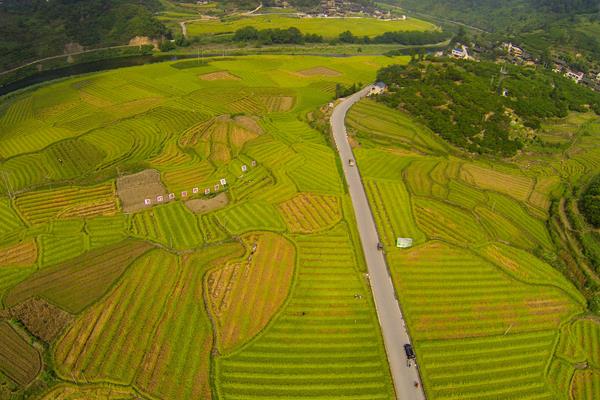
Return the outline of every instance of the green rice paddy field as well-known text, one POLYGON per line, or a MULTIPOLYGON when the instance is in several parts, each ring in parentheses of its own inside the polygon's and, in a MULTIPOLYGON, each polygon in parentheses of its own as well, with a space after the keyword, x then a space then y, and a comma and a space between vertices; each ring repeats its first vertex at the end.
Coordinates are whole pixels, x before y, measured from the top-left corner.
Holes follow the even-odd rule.
MULTIPOLYGON (((391 399, 395 397, 358 239, 351 204, 341 176, 339 162, 328 138, 309 124, 318 109, 332 100, 337 83, 371 82, 379 67, 408 59, 369 56, 346 58, 263 56, 168 62, 74 77, 0 99, 0 295, 0 398, 81 399, 391 399)), ((545 223, 551 198, 563 180, 583 175, 600 166, 600 123, 587 121, 586 134, 576 137, 567 155, 536 158, 527 154, 503 164, 467 158, 403 114, 366 99, 352 108, 346 120, 393 278, 416 350, 428 399, 597 399, 600 385, 599 321, 586 313, 585 299, 570 282, 546 262, 555 249, 545 223), (397 236, 414 238, 415 246, 405 251, 392 247, 397 236)))
POLYGON ((556 255, 546 224, 551 196, 558 190, 561 180, 571 180, 597 170, 600 159, 600 120, 591 120, 589 115, 571 116, 565 121, 554 123, 558 127, 576 120, 587 123, 584 134, 574 129, 565 130, 563 139, 572 143, 568 152, 544 155, 525 154, 503 164, 465 157, 439 140, 435 135, 403 114, 370 100, 363 100, 351 109, 347 119, 355 145, 355 151, 381 238, 386 247, 389 267, 413 339, 427 397, 431 399, 597 399, 600 374, 598 367, 600 320, 587 314, 586 300, 568 280, 548 263, 556 255), (396 237, 414 238, 415 247, 400 250, 393 245, 396 237))
POLYGON ((404 20, 381 20, 373 18, 303 18, 279 15, 257 15, 255 16, 243 17, 220 20, 216 19, 190 22, 187 27, 189 35, 193 36, 225 34, 234 32, 238 29, 251 25, 257 29, 286 29, 290 27, 296 27, 304 34, 318 34, 327 39, 335 38, 341 33, 350 29, 355 36, 366 36, 373 37, 391 31, 421 31, 438 29, 429 22, 411 18, 404 20))
POLYGON ((335 58, 270 56, 163 63, 74 77, 0 100, 0 319, 0 398, 24 396, 49 399, 132 398, 167 399, 270 399, 293 398, 340 399, 392 399, 394 393, 350 207, 338 168, 336 154, 323 134, 309 126, 307 114, 332 100, 336 83, 370 82, 381 65, 406 60, 381 57, 335 58))

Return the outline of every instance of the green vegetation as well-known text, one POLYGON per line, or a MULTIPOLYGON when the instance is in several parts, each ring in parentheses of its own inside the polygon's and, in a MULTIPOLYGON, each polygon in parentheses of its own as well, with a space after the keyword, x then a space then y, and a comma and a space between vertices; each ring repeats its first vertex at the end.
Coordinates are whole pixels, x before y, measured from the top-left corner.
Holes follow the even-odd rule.
POLYGON ((581 87, 566 78, 543 71, 538 71, 484 62, 479 63, 446 61, 421 63, 405 66, 390 66, 378 72, 378 80, 384 81, 390 88, 390 92, 378 99, 388 105, 409 112, 434 131, 450 142, 472 152, 498 154, 510 157, 523 147, 523 142, 535 139, 535 131, 541 127, 541 122, 547 118, 567 116, 569 111, 585 111, 590 108, 600 115, 600 95, 581 87))
MULTIPOLYGON (((598 148, 600 132, 596 127, 598 117, 590 113, 569 113, 567 117, 544 120, 543 134, 563 140, 569 150, 565 153, 524 141, 527 152, 518 153, 511 160, 471 155, 439 141, 417 110, 414 116, 369 99, 352 106, 347 118, 350 135, 394 283, 415 348, 426 394, 429 399, 536 398, 592 399, 596 393, 597 323, 595 317, 583 320, 585 313, 596 312, 600 294, 593 281, 572 279, 571 270, 583 274, 577 265, 566 264, 566 258, 550 219, 552 201, 561 195, 561 188, 595 170, 600 159, 598 148), (414 241, 411 249, 395 248, 396 237, 411 237, 414 241), (590 368, 574 372, 587 362, 590 368)), ((384 104, 398 95, 398 100, 423 102, 422 109, 431 98, 425 90, 428 72, 427 67, 441 76, 446 73, 440 64, 420 67, 388 67, 383 70, 391 77, 393 71, 413 75, 396 85, 408 87, 415 81, 414 90, 403 93, 392 85, 390 95, 381 95, 384 104)), ((475 106, 470 91, 465 91, 459 105, 475 106)), ((448 70, 458 69, 463 67, 448 63, 448 70)), ((521 98, 522 105, 527 107, 529 99, 521 98)))
POLYGON ((0 69, 20 64, 24 61, 62 54, 66 46, 70 48, 70 52, 81 50, 81 46, 90 46, 95 47, 127 44, 129 40, 136 36, 159 37, 170 34, 164 25, 154 18, 153 13, 161 7, 160 0, 145 0, 141 2, 132 0, 118 1, 85 0, 71 1, 62 0, 54 1, 35 0, 26 2, 14 1, 6 1, 0 4, 0 35, 3 39, 0 45, 0 69))
POLYGON ((334 18, 330 19, 314 18, 302 18, 279 15, 259 15, 246 17, 232 18, 221 20, 212 20, 194 21, 188 25, 189 36, 233 34, 239 29, 251 26, 258 30, 267 30, 295 28, 303 34, 313 34, 320 35, 327 40, 337 38, 340 33, 347 31, 350 25, 353 34, 360 37, 372 37, 394 31, 416 31, 435 30, 435 25, 413 18, 402 21, 385 21, 372 18, 334 18))
POLYGON ((596 228, 600 228, 600 174, 592 179, 585 191, 583 192, 579 202, 579 206, 588 223, 596 228))
MULTIPOLYGON (((345 86, 374 80, 377 68, 407 58, 367 57, 343 58, 273 56, 174 61, 70 78, 2 99, 0 110, 0 296, 0 324, 13 318, 14 309, 27 309, 23 334, 32 321, 45 327, 49 320, 58 334, 41 346, 45 362, 31 373, 31 386, 24 390, 25 380, 9 374, 4 386, 12 396, 90 398, 139 396, 152 398, 205 399, 216 393, 225 399, 249 393, 261 399, 298 396, 394 398, 393 388, 360 253, 351 211, 333 148, 327 145, 328 139, 308 123, 319 115, 319 107, 333 100, 337 83, 345 86), (43 314, 53 306, 69 318, 43 314), (34 301, 51 307, 27 308, 34 301), (107 385, 119 386, 107 396, 107 385)), ((14 368, 30 361, 25 351, 9 363, 14 368)))

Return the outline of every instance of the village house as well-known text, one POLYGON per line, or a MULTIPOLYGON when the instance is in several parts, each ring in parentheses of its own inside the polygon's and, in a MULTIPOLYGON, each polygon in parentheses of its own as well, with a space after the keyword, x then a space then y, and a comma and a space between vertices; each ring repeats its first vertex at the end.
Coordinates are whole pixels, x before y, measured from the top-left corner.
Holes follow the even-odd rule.
POLYGON ((463 45, 459 45, 461 46, 456 48, 452 49, 451 54, 452 57, 458 59, 470 59, 470 56, 469 56, 467 47, 463 45))
POLYGON ((375 95, 382 93, 387 89, 387 86, 382 82, 376 82, 371 88, 368 94, 368 96, 375 95))
POLYGON ((584 76, 584 73, 582 72, 576 72, 571 70, 567 70, 567 71, 565 74, 566 77, 571 79, 575 81, 576 83, 580 83, 584 76))
POLYGON ((517 57, 521 57, 524 53, 523 49, 513 45, 510 41, 509 43, 503 43, 503 46, 509 54, 514 56, 517 57))

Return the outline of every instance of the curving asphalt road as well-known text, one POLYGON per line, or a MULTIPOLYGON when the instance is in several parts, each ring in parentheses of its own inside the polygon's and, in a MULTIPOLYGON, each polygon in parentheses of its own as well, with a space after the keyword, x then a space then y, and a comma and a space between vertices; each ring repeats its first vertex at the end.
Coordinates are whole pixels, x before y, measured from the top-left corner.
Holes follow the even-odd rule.
POLYGON ((407 366, 407 361, 403 345, 411 342, 404 324, 403 318, 383 253, 376 248, 379 238, 357 165, 351 148, 346 135, 345 118, 347 112, 352 105, 367 95, 372 86, 368 86, 362 90, 343 100, 335 107, 330 119, 333 134, 337 149, 342 161, 343 168, 354 210, 361 241, 369 273, 370 284, 372 291, 396 394, 397 400, 420 400, 425 399, 418 371, 413 361, 411 368, 407 366), (354 166, 349 166, 349 160, 354 160, 354 166), (419 382, 418 388, 415 387, 415 382, 419 382))

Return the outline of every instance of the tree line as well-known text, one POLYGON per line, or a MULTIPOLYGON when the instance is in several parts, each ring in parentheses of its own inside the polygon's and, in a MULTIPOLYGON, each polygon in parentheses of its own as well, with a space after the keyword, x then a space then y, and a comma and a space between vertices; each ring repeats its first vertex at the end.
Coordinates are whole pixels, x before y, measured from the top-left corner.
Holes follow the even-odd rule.
MULTIPOLYGON (((440 31, 404 31, 386 32, 372 38, 365 36, 360 37, 355 35, 350 31, 346 31, 339 34, 332 42, 354 44, 389 44, 412 45, 422 45, 438 43, 448 39, 448 34, 440 31)), ((274 29, 258 29, 252 26, 248 26, 236 30, 233 36, 233 40, 239 42, 259 42, 263 44, 292 44, 315 43, 322 43, 326 41, 321 35, 315 34, 303 34, 299 29, 292 27, 285 29, 276 28, 274 29)))

